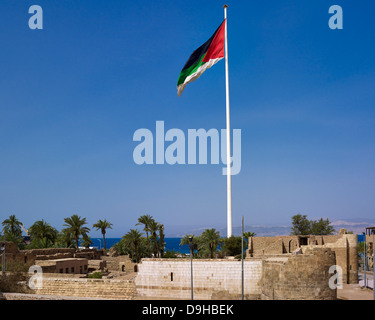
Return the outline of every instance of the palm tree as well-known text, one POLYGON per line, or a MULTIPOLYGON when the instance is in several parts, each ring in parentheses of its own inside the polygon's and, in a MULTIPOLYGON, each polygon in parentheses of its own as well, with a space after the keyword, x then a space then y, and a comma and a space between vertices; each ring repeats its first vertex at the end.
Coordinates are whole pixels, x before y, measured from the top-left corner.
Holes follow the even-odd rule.
POLYGON ((17 219, 15 215, 10 215, 8 219, 5 219, 2 223, 3 227, 3 231, 4 235, 6 234, 10 234, 13 236, 17 237, 22 236, 22 231, 21 227, 22 223, 17 219))
POLYGON ((87 249, 91 246, 93 242, 91 238, 86 234, 84 235, 83 236, 83 242, 82 240, 81 245, 87 249))
POLYGON ((82 218, 79 216, 75 214, 70 217, 66 218, 64 218, 65 223, 64 226, 68 227, 62 230, 64 231, 71 234, 74 238, 76 243, 76 247, 78 250, 79 244, 79 237, 82 236, 86 236, 87 234, 90 230, 88 227, 84 227, 85 223, 87 225, 86 218, 82 218))
POLYGON ((157 233, 159 230, 159 226, 161 225, 154 220, 153 220, 149 222, 149 230, 151 234, 151 239, 153 243, 153 249, 154 257, 157 257, 159 252, 158 237, 157 233))
POLYGON ((47 237, 46 237, 39 239, 35 239, 31 242, 30 247, 31 248, 35 249, 50 248, 54 246, 54 242, 53 244, 47 237))
POLYGON ((143 215, 138 218, 138 223, 135 225, 138 225, 143 224, 144 226, 143 232, 144 230, 146 233, 146 237, 148 241, 149 237, 149 234, 148 234, 150 231, 150 223, 155 220, 149 215, 143 215))
POLYGON ((248 232, 244 232, 243 235, 244 239, 247 241, 249 237, 255 237, 256 234, 254 232, 246 231, 248 232))
POLYGON ((15 215, 10 215, 8 219, 6 219, 2 222, 3 230, 3 240, 12 242, 17 245, 18 249, 23 249, 25 244, 23 240, 22 233, 22 228, 21 230, 22 223, 17 219, 15 215))
POLYGON ((221 243, 219 232, 220 231, 216 231, 213 227, 213 229, 207 229, 201 234, 200 238, 202 246, 203 246, 208 249, 210 254, 210 258, 212 259, 214 258, 214 254, 217 250, 218 247, 221 243))
POLYGON ((194 255, 194 250, 198 250, 198 255, 200 249, 198 245, 199 245, 200 241, 200 237, 199 236, 187 235, 186 235, 182 238, 181 239, 180 246, 185 245, 189 245, 190 250, 190 252, 192 248, 192 252, 193 250, 192 254, 194 255), (190 246, 190 237, 192 240, 192 247, 191 249, 190 246))
POLYGON ((71 233, 64 229, 62 230, 57 235, 57 236, 54 247, 61 248, 70 248, 74 247, 73 242, 74 241, 73 236, 71 233))
POLYGON ((159 224, 159 242, 160 246, 159 247, 160 257, 163 258, 165 246, 166 243, 164 241, 165 236, 164 231, 164 226, 163 224, 159 224))
POLYGON ((135 229, 131 229, 123 238, 126 246, 129 250, 132 258, 135 262, 139 262, 141 255, 142 237, 142 233, 135 229))
POLYGON ((38 241, 39 241, 45 238, 51 243, 53 244, 55 241, 57 237, 58 231, 45 221, 43 219, 35 222, 29 229, 29 233, 32 239, 38 241))
POLYGON ((99 219, 97 223, 93 225, 93 228, 97 228, 95 229, 98 230, 100 229, 103 237, 103 245, 105 251, 106 249, 105 239, 106 229, 112 229, 112 225, 114 225, 106 220, 103 221, 99 219))

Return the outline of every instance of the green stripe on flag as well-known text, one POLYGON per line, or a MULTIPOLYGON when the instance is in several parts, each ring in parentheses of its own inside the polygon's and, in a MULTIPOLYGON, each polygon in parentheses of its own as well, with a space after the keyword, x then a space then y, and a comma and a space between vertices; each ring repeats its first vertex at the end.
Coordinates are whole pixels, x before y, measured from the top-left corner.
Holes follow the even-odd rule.
POLYGON ((197 71, 199 67, 205 64, 207 62, 202 62, 206 54, 204 54, 199 61, 199 62, 186 69, 182 70, 179 76, 177 85, 183 84, 186 78, 197 71))

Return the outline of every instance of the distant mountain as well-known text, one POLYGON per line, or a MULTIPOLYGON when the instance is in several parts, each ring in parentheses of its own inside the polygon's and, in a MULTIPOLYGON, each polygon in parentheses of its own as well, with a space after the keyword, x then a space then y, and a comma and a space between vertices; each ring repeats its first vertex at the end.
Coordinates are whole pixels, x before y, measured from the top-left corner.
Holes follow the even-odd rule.
MULTIPOLYGON (((197 236, 201 234, 204 230, 214 228, 218 231, 223 238, 227 232, 226 227, 218 226, 209 226, 201 227, 193 226, 189 227, 185 226, 186 227, 168 227, 166 237, 183 237, 184 235, 191 234, 197 236)), ((263 236, 261 237, 269 236, 271 237, 274 236, 286 235, 290 234, 290 226, 280 226, 258 225, 247 225, 243 227, 245 232, 249 231, 251 232, 255 232, 256 236, 263 236)), ((241 234, 241 226, 233 226, 232 231, 233 235, 237 236, 241 234)))
POLYGON ((341 220, 333 221, 331 224, 335 229, 337 233, 341 228, 347 229, 348 232, 351 231, 356 234, 361 234, 366 231, 365 230, 366 227, 371 227, 375 226, 375 220, 373 219, 358 219, 356 220, 353 219, 349 220, 341 220))
MULTIPOLYGON (((340 229, 347 229, 348 232, 351 231, 356 234, 362 234, 365 230, 365 228, 375 226, 375 219, 362 219, 359 218, 355 219, 345 219, 332 221, 331 224, 334 228, 336 233, 338 233, 340 229)), ((273 225, 244 225, 244 231, 254 232, 259 237, 269 237, 290 235, 291 225, 281 225, 277 226, 273 225)), ((166 237, 182 237, 185 235, 190 234, 198 236, 206 229, 214 228, 219 231, 221 236, 225 236, 227 232, 226 227, 218 226, 175 226, 166 228, 167 233, 166 237)), ((233 226, 232 234, 236 236, 241 235, 241 226, 233 226)))

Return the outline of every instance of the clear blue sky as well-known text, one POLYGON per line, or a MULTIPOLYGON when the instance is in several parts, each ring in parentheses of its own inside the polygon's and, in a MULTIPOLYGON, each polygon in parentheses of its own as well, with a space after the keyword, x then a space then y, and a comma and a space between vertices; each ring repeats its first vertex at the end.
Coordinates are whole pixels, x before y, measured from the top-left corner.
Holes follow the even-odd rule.
MULTIPOLYGON (((107 236, 121 236, 135 225, 140 214, 149 214, 167 227, 177 226, 226 227, 226 177, 221 174, 222 165, 135 165, 132 155, 136 143, 132 141, 134 131, 141 127, 155 131, 156 120, 164 120, 166 129, 179 128, 186 132, 190 128, 225 128, 225 85, 224 60, 218 63, 198 80, 188 85, 181 98, 177 97, 176 86, 179 73, 191 53, 209 38, 223 19, 222 3, 215 1, 196 1, 44 0, 26 1, 3 0, 1 4, 0 99, 0 221, 14 213, 27 227, 40 218, 61 230, 64 218, 76 214, 87 218, 90 226, 99 219, 107 219, 115 225, 107 236), (34 4, 40 5, 44 12, 44 30, 30 30, 28 8, 34 4)), ((232 128, 242 129, 242 171, 233 178, 233 225, 239 225, 244 215, 246 224, 289 224, 293 214, 302 213, 315 220, 321 217, 332 219, 374 218, 375 160, 375 28, 373 20, 375 5, 373 1, 285 1, 270 0, 266 1, 228 1, 229 66, 232 128), (329 6, 341 4, 344 14, 344 30, 332 30, 328 28, 329 6)))

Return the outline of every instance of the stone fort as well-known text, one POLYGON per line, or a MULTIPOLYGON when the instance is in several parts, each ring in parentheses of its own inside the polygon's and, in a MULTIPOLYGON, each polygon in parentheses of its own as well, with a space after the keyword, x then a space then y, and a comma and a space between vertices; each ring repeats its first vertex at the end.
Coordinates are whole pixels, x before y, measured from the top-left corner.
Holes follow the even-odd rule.
MULTIPOLYGON (((102 250, 90 249, 77 251, 73 249, 51 249, 19 250, 7 243, 7 259, 40 265, 43 269, 43 287, 32 291, 32 294, 45 295, 118 299, 191 299, 191 270, 189 258, 164 259, 154 258, 142 259, 139 264, 132 263, 128 256, 105 255, 102 250), (102 270, 106 276, 101 279, 87 279, 87 272, 102 270)), ((290 236, 268 237, 250 237, 243 265, 244 283, 244 298, 250 300, 337 300, 337 289, 329 287, 330 279, 334 274, 329 270, 333 266, 340 266, 344 283, 358 283, 358 268, 357 235, 347 234, 344 229, 337 236, 290 236)), ((218 300, 223 299, 241 299, 242 289, 242 261, 229 257, 225 259, 193 259, 193 285, 194 299, 218 300)), ((7 299, 13 299, 8 293, 7 299)))

